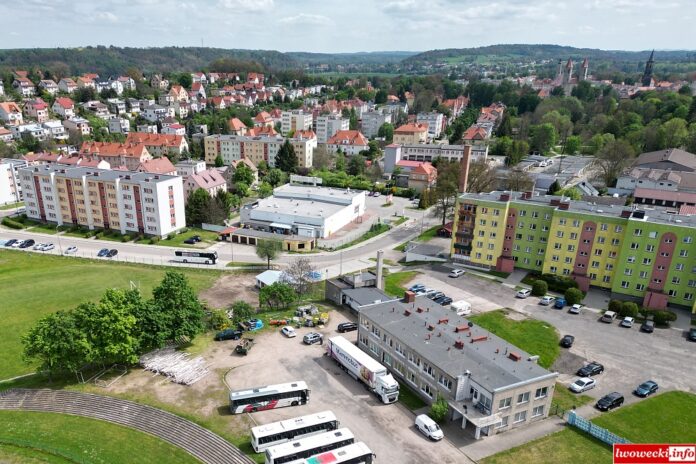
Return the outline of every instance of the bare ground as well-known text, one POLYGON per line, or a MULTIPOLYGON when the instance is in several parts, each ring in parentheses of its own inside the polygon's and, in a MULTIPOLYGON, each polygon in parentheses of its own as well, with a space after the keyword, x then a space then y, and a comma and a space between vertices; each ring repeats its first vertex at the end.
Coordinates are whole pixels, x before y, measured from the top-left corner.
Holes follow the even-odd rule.
POLYGON ((208 304, 209 308, 215 308, 222 309, 226 308, 232 303, 239 300, 243 300, 249 303, 254 307, 258 307, 258 292, 255 286, 255 277, 258 272, 241 272, 227 273, 223 275, 209 288, 203 291, 199 294, 199 298, 208 304))

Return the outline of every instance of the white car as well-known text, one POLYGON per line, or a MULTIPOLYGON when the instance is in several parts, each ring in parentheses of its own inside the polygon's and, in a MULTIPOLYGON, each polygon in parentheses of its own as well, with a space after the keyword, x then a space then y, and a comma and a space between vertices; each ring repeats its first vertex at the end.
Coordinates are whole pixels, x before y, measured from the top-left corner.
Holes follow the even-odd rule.
POLYGON ((78 250, 79 249, 75 246, 70 246, 65 250, 64 254, 73 254, 77 252, 78 250))
POLYGON ((295 330, 293 327, 289 326, 284 326, 281 330, 282 334, 289 338, 293 338, 297 335, 295 330))
POLYGON ((42 250, 42 248, 46 245, 42 243, 37 243, 31 248, 34 250, 42 250))
POLYGON ((461 269, 454 269, 449 273, 449 277, 453 278, 457 278, 465 274, 466 272, 465 270, 461 269))
POLYGON ((555 301, 555 297, 551 296, 545 296, 541 298, 539 304, 544 306, 548 306, 551 305, 555 301))
POLYGON ((573 304, 569 310, 569 313, 576 314, 580 314, 581 310, 582 310, 583 306, 582 304, 573 304))
POLYGON ((516 293, 516 297, 518 298, 525 299, 530 296, 531 292, 531 290, 529 289, 521 289, 516 293))
POLYGON ((597 384, 596 380, 588 377, 584 377, 578 379, 569 386, 570 390, 576 393, 581 393, 588 390, 594 388, 597 384))
POLYGON ((424 414, 416 416, 415 425, 418 430, 430 439, 434 441, 438 441, 444 438, 444 434, 436 422, 428 416, 424 414))
POLYGON ((633 317, 629 317, 627 316, 621 321, 620 326, 624 327, 629 328, 633 326, 635 320, 633 317))
POLYGON ((46 244, 39 250, 44 251, 50 251, 54 249, 55 247, 55 245, 51 243, 47 244, 46 244))

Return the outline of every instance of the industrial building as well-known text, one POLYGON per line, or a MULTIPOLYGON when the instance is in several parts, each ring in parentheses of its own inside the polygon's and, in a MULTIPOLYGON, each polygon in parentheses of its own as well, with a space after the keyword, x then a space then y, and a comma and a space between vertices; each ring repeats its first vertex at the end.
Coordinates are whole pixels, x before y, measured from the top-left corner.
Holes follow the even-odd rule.
POLYGON ((351 222, 359 219, 365 212, 365 191, 355 191, 324 187, 286 184, 275 189, 272 196, 246 205, 242 208, 240 222, 242 226, 273 233, 297 235, 301 237, 327 238, 351 222))

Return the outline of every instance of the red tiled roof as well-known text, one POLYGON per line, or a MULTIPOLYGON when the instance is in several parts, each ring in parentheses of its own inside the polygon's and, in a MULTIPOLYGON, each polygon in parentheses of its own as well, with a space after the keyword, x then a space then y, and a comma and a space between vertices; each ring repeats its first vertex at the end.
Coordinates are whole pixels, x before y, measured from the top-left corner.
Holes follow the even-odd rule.
POLYGON ((484 140, 487 136, 487 131, 485 128, 477 126, 470 126, 464 133, 462 138, 465 140, 484 140))
POLYGON ((238 118, 233 118, 228 121, 228 123, 230 130, 235 131, 242 129, 246 129, 247 128, 245 124, 238 118))
POLYGON ((138 166, 137 171, 155 174, 167 174, 172 173, 176 171, 175 167, 167 157, 160 157, 162 158, 157 158, 143 162, 138 166))
POLYGON ((270 126, 263 126, 265 127, 260 127, 250 128, 247 133, 247 135, 252 136, 259 136, 263 135, 268 136, 278 135, 277 131, 272 127, 270 126))
POLYGON ((424 123, 410 123, 401 126, 393 131, 395 133, 404 134, 408 134, 419 133, 428 131, 428 124, 424 123))
POLYGON ((316 138, 316 135, 313 130, 299 130, 301 131, 296 131, 293 137, 293 138, 298 139, 309 139, 316 138))
POLYGON ((414 168, 420 165, 423 162, 419 161, 401 160, 396 163, 397 166, 410 168, 414 168))
POLYGON ((147 151, 145 145, 141 143, 128 143, 106 142, 94 142, 88 141, 83 143, 79 153, 83 155, 108 156, 121 156, 139 158, 147 151))
POLYGON ((18 105, 14 102, 0 102, 0 108, 2 108, 5 113, 21 113, 21 111, 18 105))
POLYGON ((636 188, 634 194, 634 198, 648 198, 656 200, 674 201, 679 202, 692 203, 696 203, 696 193, 673 191, 669 191, 644 188, 636 188))
POLYGON ((64 97, 59 97, 55 99, 55 103, 58 103, 62 108, 67 109, 74 108, 74 103, 70 98, 64 97))
MULTIPOLYGON (((126 143, 141 143, 147 146, 155 146, 180 147, 181 145, 183 136, 171 134, 158 134, 135 132, 130 132, 126 139, 126 143)), ((173 123, 170 127, 174 126, 173 123)))
POLYGON ((333 136, 327 141, 327 144, 338 145, 351 145, 368 146, 368 140, 359 131, 355 130, 340 130, 333 136))

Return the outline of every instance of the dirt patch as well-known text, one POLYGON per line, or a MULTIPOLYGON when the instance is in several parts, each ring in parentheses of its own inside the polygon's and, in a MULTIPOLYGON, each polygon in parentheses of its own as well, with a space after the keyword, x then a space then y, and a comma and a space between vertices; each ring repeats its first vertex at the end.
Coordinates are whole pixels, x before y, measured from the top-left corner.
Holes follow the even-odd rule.
POLYGON ((574 375, 577 370, 584 365, 586 359, 581 356, 575 354, 566 349, 562 349, 559 356, 551 367, 551 371, 555 371, 564 374, 574 375))
POLYGON ((505 308, 505 314, 508 319, 516 321, 522 321, 528 319, 528 316, 522 313, 516 311, 509 308, 505 308))
POLYGON ((211 308, 225 309, 232 303, 239 300, 243 300, 249 303, 254 307, 258 307, 258 292, 255 286, 255 280, 256 272, 236 272, 232 273, 227 273, 222 276, 209 288, 203 291, 199 294, 199 298, 206 303, 211 308))

